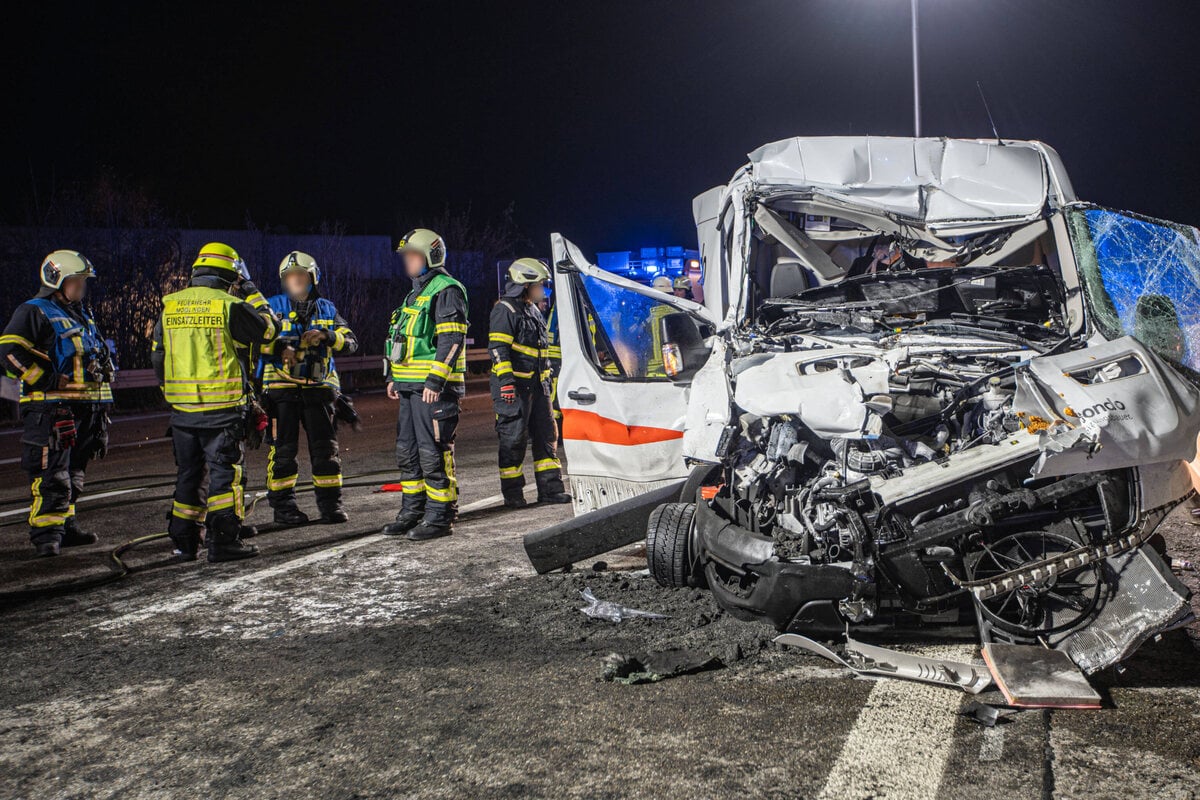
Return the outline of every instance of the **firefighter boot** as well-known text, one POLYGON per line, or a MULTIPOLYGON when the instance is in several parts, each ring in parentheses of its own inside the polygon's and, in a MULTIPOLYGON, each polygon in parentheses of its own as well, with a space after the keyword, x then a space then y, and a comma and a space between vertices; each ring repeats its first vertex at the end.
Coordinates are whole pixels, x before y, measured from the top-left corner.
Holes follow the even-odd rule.
POLYGON ((83 531, 79 526, 76 517, 72 516, 65 519, 64 530, 64 534, 62 538, 61 547, 68 547, 81 546, 95 544, 99 539, 98 535, 92 532, 83 531))
POLYGON ((422 523, 423 514, 418 513, 416 514, 408 512, 402 511, 398 513, 394 522, 384 526, 382 531, 385 535, 396 536, 405 535, 422 523))
POLYGON ((414 541, 423 541, 447 536, 452 534, 452 525, 446 525, 434 524, 427 522, 422 522, 410 530, 407 534, 408 539, 414 541))
POLYGON ((275 524, 285 527, 301 526, 309 523, 309 517, 295 505, 294 500, 292 503, 282 504, 274 508, 274 520, 275 524))
POLYGON ((234 514, 226 514, 209 520, 207 537, 208 553, 207 560, 212 563, 250 558, 258 555, 258 547, 244 543, 240 536, 240 522, 234 514))

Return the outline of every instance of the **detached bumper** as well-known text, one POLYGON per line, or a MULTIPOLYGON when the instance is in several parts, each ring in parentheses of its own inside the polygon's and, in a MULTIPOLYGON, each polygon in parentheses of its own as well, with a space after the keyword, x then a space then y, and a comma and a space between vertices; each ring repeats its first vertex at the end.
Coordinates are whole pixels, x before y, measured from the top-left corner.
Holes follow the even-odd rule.
POLYGON ((696 546, 708 585, 720 605, 737 618, 755 621, 767 621, 781 630, 825 631, 838 632, 844 629, 844 622, 836 611, 837 601, 850 596, 853 590, 853 577, 848 570, 836 566, 799 564, 780 561, 775 555, 772 540, 728 521, 706 503, 700 502, 696 510, 696 546))

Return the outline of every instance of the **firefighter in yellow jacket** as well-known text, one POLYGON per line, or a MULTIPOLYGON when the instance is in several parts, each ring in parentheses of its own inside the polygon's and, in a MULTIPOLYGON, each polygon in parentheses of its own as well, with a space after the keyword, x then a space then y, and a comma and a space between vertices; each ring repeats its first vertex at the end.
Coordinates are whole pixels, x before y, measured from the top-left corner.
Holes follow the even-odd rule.
POLYGON ((163 313, 153 332, 152 363, 172 411, 170 422, 178 472, 168 531, 181 560, 194 560, 198 554, 201 524, 205 526, 208 561, 217 562, 257 556, 257 548, 242 541, 257 532, 243 523, 245 478, 242 465, 248 422, 247 415, 253 399, 247 355, 276 339, 279 324, 262 296, 250 281, 245 263, 232 247, 218 243, 205 244, 194 263, 189 287, 163 298, 163 313), (208 480, 207 498, 201 495, 206 472, 208 480))
POLYGON ((457 510, 457 482, 454 469, 453 443, 465 387, 467 305, 466 288, 445 271, 446 247, 441 237, 431 230, 418 228, 403 236, 397 250, 403 256, 406 273, 413 285, 402 307, 394 310, 385 347, 388 370, 387 396, 399 401, 397 424, 396 455, 402 484, 402 507, 395 520, 382 529, 386 535, 406 535, 409 540, 420 541, 450 535, 457 510))

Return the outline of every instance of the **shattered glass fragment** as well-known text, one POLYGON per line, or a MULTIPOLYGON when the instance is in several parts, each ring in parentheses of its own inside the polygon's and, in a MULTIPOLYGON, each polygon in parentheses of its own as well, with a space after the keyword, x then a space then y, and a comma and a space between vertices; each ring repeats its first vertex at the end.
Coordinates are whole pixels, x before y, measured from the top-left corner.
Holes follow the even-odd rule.
POLYGON ((1200 370, 1200 231, 1192 227, 1133 214, 1079 204, 1069 209, 1067 215, 1071 237, 1091 312, 1099 330, 1110 340, 1130 334, 1166 360, 1200 370))

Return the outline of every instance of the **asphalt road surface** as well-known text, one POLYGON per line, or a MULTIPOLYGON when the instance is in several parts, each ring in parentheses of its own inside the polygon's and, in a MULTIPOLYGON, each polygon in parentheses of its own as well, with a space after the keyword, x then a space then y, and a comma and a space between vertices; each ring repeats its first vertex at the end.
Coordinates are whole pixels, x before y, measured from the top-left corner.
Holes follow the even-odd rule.
MULTIPOLYGON (((393 405, 379 394, 359 397, 365 430, 342 434, 350 523, 271 531, 265 501, 254 511, 262 557, 234 564, 172 564, 169 545, 155 541, 128 552, 129 577, 102 586, 34 599, 10 593, 105 577, 114 545, 163 529, 173 468, 162 415, 134 415, 114 425, 114 450, 91 471, 91 497, 79 504, 80 517, 104 536, 100 545, 33 561, 22 518, 28 490, 15 463, 18 436, 0 431, 0 591, 7 592, 0 616, 0 797, 9 798, 405 798, 731 798, 1194 798, 1200 795, 1200 675, 1196 629, 1172 632, 1139 651, 1121 674, 1105 673, 1096 681, 1106 701, 1103 711, 1021 711, 1000 727, 982 728, 959 714, 969 699, 954 691, 904 682, 854 680, 824 661, 771 645, 772 630, 724 616, 703 591, 663 591, 646 578, 637 548, 604 557, 607 568, 536 577, 523 557, 520 536, 571 514, 563 507, 499 508, 492 419, 482 392, 467 401, 457 446, 463 515, 452 538, 417 544, 376 535, 398 508, 398 495, 375 492, 392 465, 393 405), (604 656, 665 652, 719 659, 721 667, 652 684, 629 686, 601 680, 604 656), (595 621, 578 612, 585 586, 601 598, 669 615, 663 620, 595 621)), ((1197 530, 1173 517, 1167 535, 1173 549, 1196 560, 1197 530)), ((977 654, 970 642, 937 642, 919 648, 968 658, 977 654)), ((250 486, 262 487, 264 450, 250 457, 250 486)))

